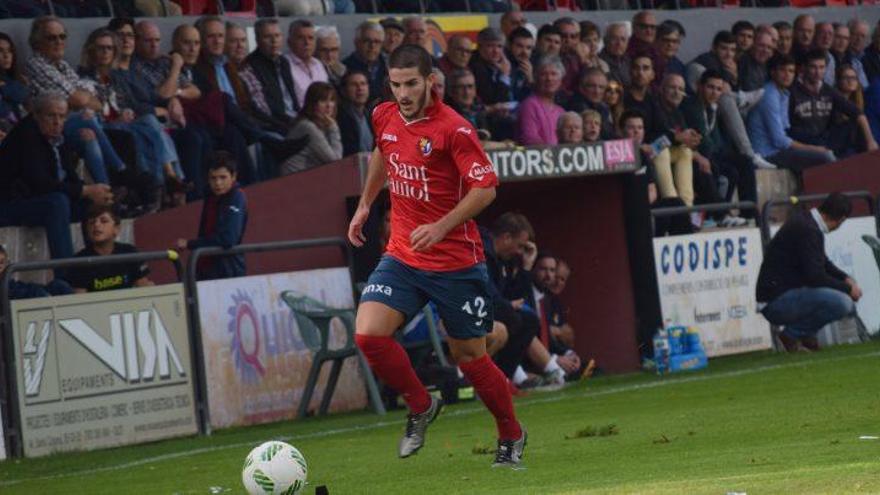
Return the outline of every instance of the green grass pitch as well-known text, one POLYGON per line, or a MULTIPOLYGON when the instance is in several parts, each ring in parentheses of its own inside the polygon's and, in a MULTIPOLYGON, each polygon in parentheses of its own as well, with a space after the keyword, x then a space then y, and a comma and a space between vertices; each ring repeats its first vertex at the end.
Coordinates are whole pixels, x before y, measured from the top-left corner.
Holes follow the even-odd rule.
POLYGON ((662 377, 646 374, 606 377, 579 383, 557 393, 535 394, 516 400, 517 411, 530 433, 524 471, 492 470, 487 447, 494 447, 494 424, 478 402, 449 406, 429 430, 426 445, 417 456, 403 460, 396 458, 396 444, 403 427, 402 411, 379 417, 365 412, 221 431, 209 437, 178 439, 145 445, 0 463, 0 494, 199 494, 244 492, 239 479, 243 458, 255 444, 278 437, 299 447, 309 462, 309 494, 319 485, 327 485, 330 494, 475 494, 492 493, 551 494, 610 493, 723 494, 880 493, 880 440, 865 440, 860 436, 880 436, 880 342, 861 345, 843 346, 811 354, 786 355, 763 353, 712 360, 707 371, 662 377))

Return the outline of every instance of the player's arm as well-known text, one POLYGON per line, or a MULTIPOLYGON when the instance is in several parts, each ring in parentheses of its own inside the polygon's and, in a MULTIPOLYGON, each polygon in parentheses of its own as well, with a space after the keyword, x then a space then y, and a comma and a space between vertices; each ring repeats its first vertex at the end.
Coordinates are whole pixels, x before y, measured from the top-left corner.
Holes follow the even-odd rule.
POLYGON ((458 204, 458 205, 436 222, 431 224, 420 225, 411 232, 410 239, 413 251, 423 251, 428 249, 438 242, 445 238, 450 231, 479 214, 484 209, 496 198, 495 186, 489 187, 473 187, 458 204))
POLYGON ((384 186, 385 180, 384 160, 381 153, 376 146, 371 154, 368 164, 367 172, 363 189, 358 207, 350 223, 348 234, 348 239, 354 246, 359 247, 363 245, 366 238, 362 232, 362 228, 369 216, 371 205, 384 186))

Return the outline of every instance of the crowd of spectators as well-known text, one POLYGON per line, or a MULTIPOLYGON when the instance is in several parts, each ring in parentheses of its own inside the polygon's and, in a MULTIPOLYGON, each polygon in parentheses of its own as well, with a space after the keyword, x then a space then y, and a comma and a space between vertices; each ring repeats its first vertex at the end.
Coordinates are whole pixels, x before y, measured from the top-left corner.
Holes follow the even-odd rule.
MULTIPOLYGON (((249 48, 245 27, 209 15, 164 34, 154 21, 117 17, 90 34, 82 47, 69 47, 63 18, 44 16, 34 19, 28 40, 33 55, 21 61, 12 38, 0 32, 0 224, 45 226, 53 258, 73 255, 68 223, 81 219, 90 206, 113 204, 123 216, 134 216, 204 197, 213 152, 228 151, 237 165, 237 181, 243 185, 312 168, 373 147, 370 113, 376 103, 388 97, 386 58, 399 44, 412 43, 436 50, 425 18, 414 16, 362 22, 355 31, 353 53, 343 54, 337 28, 296 18, 285 31, 277 18, 259 18, 254 25, 256 46, 249 48), (77 68, 66 61, 71 49, 82 54, 77 68), (161 50, 162 37, 170 35, 172 51, 161 50)), ((797 170, 875 148, 880 130, 880 83, 872 84, 880 74, 880 29, 875 28, 869 44, 869 24, 857 18, 846 24, 817 22, 806 13, 789 22, 754 25, 743 20, 716 34, 708 50, 686 63, 677 55, 687 32, 675 19, 659 23, 652 12, 637 12, 630 22, 614 22, 605 27, 565 16, 538 28, 529 23, 525 12, 511 11, 502 15, 499 28, 484 28, 474 38, 453 34, 435 60, 435 75, 446 102, 473 124, 486 146, 581 144, 624 137, 635 139, 650 177, 649 195, 652 203, 689 205, 756 197, 755 169, 783 167, 797 170)), ((708 219, 736 225, 745 219, 724 215, 708 219)))

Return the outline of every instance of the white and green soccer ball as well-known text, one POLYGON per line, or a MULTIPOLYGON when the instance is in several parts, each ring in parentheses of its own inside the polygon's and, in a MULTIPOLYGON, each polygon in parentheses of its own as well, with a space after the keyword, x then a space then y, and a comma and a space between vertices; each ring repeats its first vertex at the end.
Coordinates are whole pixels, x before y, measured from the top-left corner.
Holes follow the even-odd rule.
POLYGON ((295 495, 301 493, 306 484, 307 474, 307 464, 302 454, 294 447, 286 443, 278 441, 268 441, 254 448, 245 459, 242 475, 243 483, 246 490, 250 495, 263 495, 267 494, 282 495, 295 495))

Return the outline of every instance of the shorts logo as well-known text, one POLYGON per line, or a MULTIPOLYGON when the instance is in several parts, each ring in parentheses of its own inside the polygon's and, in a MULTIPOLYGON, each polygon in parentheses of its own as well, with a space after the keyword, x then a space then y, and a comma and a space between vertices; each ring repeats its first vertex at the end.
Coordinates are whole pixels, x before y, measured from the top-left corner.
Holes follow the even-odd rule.
POLYGON ((392 294, 392 288, 389 286, 378 284, 369 284, 363 289, 362 296, 371 293, 380 293, 390 297, 392 294))
POLYGON ((468 177, 476 181, 481 181, 485 177, 490 174, 494 172, 493 166, 490 164, 486 165, 482 165, 477 162, 473 162, 470 170, 468 174, 468 177))
POLYGON ((392 134, 384 133, 383 134, 381 140, 384 141, 397 142, 398 140, 397 136, 392 134))
POLYGON ((418 146, 420 151, 421 151, 422 155, 426 157, 430 155, 432 151, 432 143, 430 139, 426 137, 419 138, 418 146))

